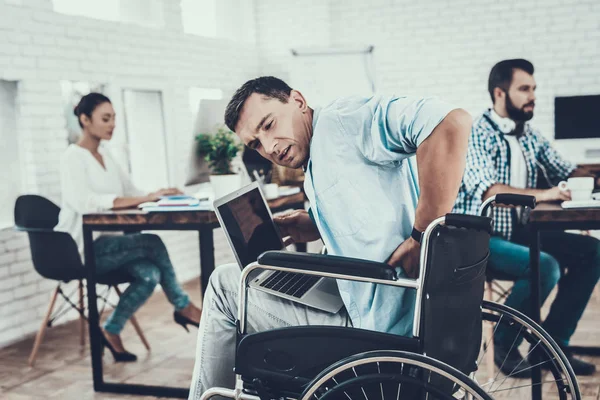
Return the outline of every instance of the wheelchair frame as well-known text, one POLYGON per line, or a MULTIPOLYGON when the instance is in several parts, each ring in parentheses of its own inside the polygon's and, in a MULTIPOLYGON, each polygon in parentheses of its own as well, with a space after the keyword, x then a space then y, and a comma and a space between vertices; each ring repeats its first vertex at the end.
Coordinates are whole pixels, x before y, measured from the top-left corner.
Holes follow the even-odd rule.
MULTIPOLYGON (((325 272, 261 264, 255 261, 242 270, 238 300, 237 331, 238 338, 247 334, 247 304, 249 284, 249 278, 253 271, 259 269, 288 272, 338 279, 371 283, 414 289, 416 290, 413 326, 413 336, 419 339, 421 331, 421 321, 424 281, 428 265, 429 249, 432 233, 440 226, 447 225, 447 216, 437 218, 431 222, 424 232, 421 245, 419 274, 416 279, 398 278, 394 275, 393 280, 379 279, 339 273, 325 272)), ((238 400, 261 400, 258 396, 244 392, 244 384, 241 375, 235 374, 235 388, 231 389, 215 387, 207 389, 202 395, 200 399, 205 400, 215 396, 222 396, 238 400)), ((435 364, 441 364, 454 372, 453 379, 461 378, 479 389, 479 384, 457 369, 436 359, 418 354, 425 360, 429 360, 433 364, 423 363, 448 379, 451 375, 439 369, 435 370, 435 364)), ((474 220, 482 217, 459 216, 464 225, 450 225, 468 228, 479 227, 474 220)), ((566 358, 551 347, 554 357, 564 369, 571 368, 565 365, 566 358)), ((579 389, 575 381, 574 385, 569 381, 570 389, 579 394, 579 389)), ((464 398, 475 398, 482 399, 491 398, 477 395, 469 394, 464 398)), ((525 316, 523 321, 527 326, 528 320, 525 316)), ((531 325, 536 330, 541 331, 541 329, 531 325)), ((490 200, 486 204, 490 203, 495 200, 490 200)))

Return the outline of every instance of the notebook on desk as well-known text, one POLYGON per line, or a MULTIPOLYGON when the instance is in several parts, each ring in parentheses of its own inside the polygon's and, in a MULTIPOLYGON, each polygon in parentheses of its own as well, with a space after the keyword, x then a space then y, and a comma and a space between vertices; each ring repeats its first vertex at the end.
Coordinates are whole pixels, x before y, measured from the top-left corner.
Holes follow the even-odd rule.
POLYGON ((213 209, 212 204, 208 198, 204 199, 199 199, 193 196, 181 195, 176 196, 165 196, 155 202, 148 202, 140 204, 138 207, 147 212, 163 212, 186 211, 207 211, 213 209))
POLYGON ((565 209, 569 209, 590 208, 600 208, 600 200, 595 200, 589 199, 591 200, 569 201, 565 201, 561 203, 561 207, 565 209))

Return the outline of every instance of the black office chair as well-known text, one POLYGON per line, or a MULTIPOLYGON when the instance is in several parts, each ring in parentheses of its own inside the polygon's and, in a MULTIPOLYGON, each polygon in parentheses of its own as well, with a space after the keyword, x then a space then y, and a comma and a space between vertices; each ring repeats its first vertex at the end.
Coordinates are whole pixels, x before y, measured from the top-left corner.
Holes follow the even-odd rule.
MULTIPOLYGON (((47 327, 51 326, 54 321, 69 310, 69 305, 80 313, 80 342, 82 346, 85 342, 85 312, 83 286, 83 281, 86 276, 86 271, 83 265, 75 242, 69 233, 53 231, 58 221, 60 208, 46 198, 36 195, 22 195, 17 198, 14 211, 15 225, 15 230, 27 232, 29 238, 31 254, 34 267, 41 276, 58 282, 52 293, 48 309, 44 319, 37 334, 29 360, 29 365, 33 366, 47 327), (70 298, 72 294, 65 294, 62 289, 62 285, 73 280, 79 280, 79 300, 77 306, 70 298), (54 308, 58 295, 62 296, 65 302, 53 316, 54 308)), ((102 298, 105 306, 108 292, 112 286, 120 297, 121 293, 117 284, 132 282, 133 278, 128 274, 118 270, 110 273, 97 276, 97 282, 108 286, 108 290, 102 298)), ((133 315, 130 320, 147 350, 151 349, 136 319, 133 315)))

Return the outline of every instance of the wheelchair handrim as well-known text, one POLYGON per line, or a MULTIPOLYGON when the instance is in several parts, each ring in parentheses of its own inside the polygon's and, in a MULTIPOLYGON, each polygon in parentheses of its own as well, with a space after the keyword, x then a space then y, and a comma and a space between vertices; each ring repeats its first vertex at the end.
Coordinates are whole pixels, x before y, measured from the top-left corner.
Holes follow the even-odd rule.
POLYGON ((505 305, 493 302, 483 301, 482 306, 482 311, 488 310, 508 315, 523 326, 530 330, 534 336, 546 344, 547 348, 551 351, 555 361, 559 363, 566 376, 568 386, 575 399, 580 399, 581 395, 577 380, 571 366, 563 352, 549 334, 538 324, 522 313, 505 305))
POLYGON ((313 396, 318 388, 333 377, 346 370, 352 368, 365 364, 375 362, 380 362, 405 363, 434 372, 454 382, 458 381, 465 387, 472 389, 476 393, 470 393, 476 398, 480 400, 491 400, 491 397, 473 381, 461 372, 453 367, 432 358, 419 354, 400 351, 373 351, 355 355, 347 358, 336 363, 323 372, 323 376, 313 381, 309 386, 310 390, 302 394, 302 400, 308 400, 313 396))

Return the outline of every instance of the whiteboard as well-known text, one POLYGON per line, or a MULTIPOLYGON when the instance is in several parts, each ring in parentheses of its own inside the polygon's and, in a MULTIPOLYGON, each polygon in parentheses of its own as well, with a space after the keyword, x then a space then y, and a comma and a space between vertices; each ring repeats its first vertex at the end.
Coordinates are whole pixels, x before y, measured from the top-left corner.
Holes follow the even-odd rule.
POLYGON ((325 105, 339 97, 356 95, 369 96, 373 95, 375 91, 375 79, 372 47, 365 50, 346 51, 333 49, 320 49, 315 51, 307 50, 291 51, 298 53, 291 56, 290 86, 299 91, 304 95, 309 105, 325 105))

